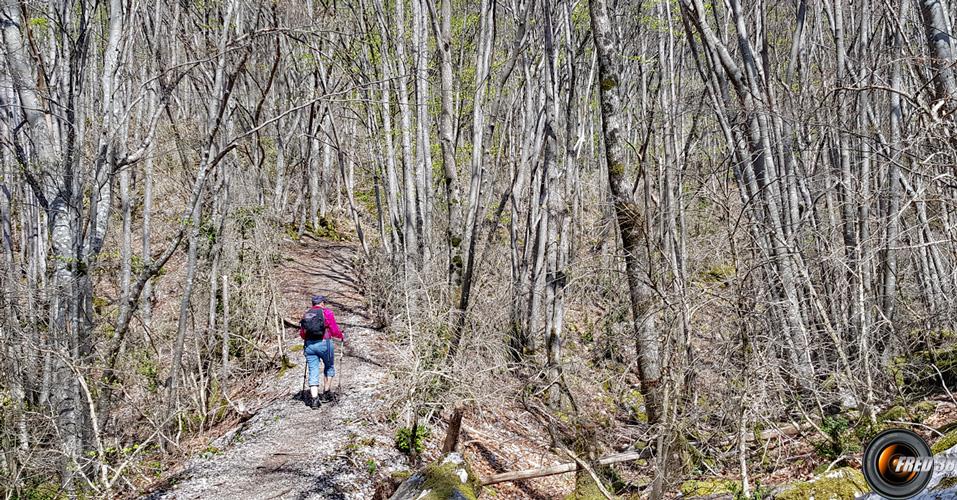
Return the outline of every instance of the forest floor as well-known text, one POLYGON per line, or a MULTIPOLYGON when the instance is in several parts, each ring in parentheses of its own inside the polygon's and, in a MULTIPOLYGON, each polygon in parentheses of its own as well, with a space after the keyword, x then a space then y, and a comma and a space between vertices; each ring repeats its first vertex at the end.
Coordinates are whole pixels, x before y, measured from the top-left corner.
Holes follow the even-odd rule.
POLYGON ((349 499, 373 498, 375 483, 374 477, 401 468, 406 459, 394 448, 391 438, 393 432, 384 419, 389 411, 383 392, 388 388, 390 348, 367 314, 354 262, 355 248, 352 244, 305 238, 302 243, 284 242, 284 260, 279 269, 280 290, 282 295, 281 311, 285 317, 297 319, 309 306, 309 296, 316 294, 326 294, 347 339, 346 350, 337 343, 336 368, 342 393, 338 402, 325 404, 318 410, 309 409, 299 397, 303 382, 304 361, 298 332, 288 328, 283 339, 283 351, 294 366, 265 376, 253 393, 246 395, 243 402, 256 413, 238 427, 230 429, 188 460, 177 473, 166 479, 164 487, 148 496, 153 499, 232 498, 240 499, 305 498, 349 499))

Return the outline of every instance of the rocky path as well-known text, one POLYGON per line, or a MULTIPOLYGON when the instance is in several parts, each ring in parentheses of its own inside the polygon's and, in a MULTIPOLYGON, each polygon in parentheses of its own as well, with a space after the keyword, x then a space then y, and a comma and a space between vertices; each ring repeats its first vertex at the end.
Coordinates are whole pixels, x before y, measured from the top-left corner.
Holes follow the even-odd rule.
POLYGON ((284 348, 295 366, 263 381, 252 399, 269 402, 241 427, 222 436, 201 454, 189 460, 184 471, 173 479, 169 488, 149 496, 158 499, 225 498, 230 499, 364 499, 374 497, 374 475, 393 469, 402 459, 391 443, 391 430, 382 420, 388 412, 383 396, 389 382, 388 361, 390 354, 386 340, 373 328, 364 308, 362 294, 353 262, 356 254, 355 246, 336 242, 306 240, 302 243, 284 243, 285 259, 278 276, 286 317, 298 318, 307 307, 310 295, 318 293, 326 294, 346 335, 347 350, 337 345, 336 366, 342 385, 342 396, 337 404, 324 404, 318 411, 310 409, 296 398, 302 386, 304 364, 298 335, 288 329, 284 348))

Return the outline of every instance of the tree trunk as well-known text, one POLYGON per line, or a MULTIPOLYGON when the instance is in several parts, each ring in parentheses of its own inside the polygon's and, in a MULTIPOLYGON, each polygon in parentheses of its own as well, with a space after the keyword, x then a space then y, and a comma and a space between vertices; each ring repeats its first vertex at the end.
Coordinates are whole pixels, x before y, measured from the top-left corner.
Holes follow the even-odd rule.
MULTIPOLYGON (((887 165, 886 190, 886 208, 885 212, 886 226, 884 240, 881 292, 881 324, 879 342, 882 358, 886 359, 891 348, 890 340, 893 329, 897 296, 897 247, 899 239, 900 227, 900 163, 902 159, 902 113, 900 92, 902 88, 901 75, 901 61, 895 60, 891 65, 891 87, 895 90, 889 94, 890 157, 887 165)), ((896 31, 893 37, 893 54, 899 58, 901 54, 901 40, 896 31)))
POLYGON ((423 8, 424 0, 412 0, 413 14, 413 34, 412 39, 415 70, 415 90, 417 148, 416 146, 417 167, 416 184, 418 217, 417 224, 421 256, 424 262, 431 261, 431 234, 432 205, 431 201, 432 169, 430 129, 430 120, 428 111, 429 97, 429 87, 427 67, 427 55, 426 14, 423 8))
POLYGON ((642 275, 641 251, 641 211, 632 198, 632 190, 625 178, 625 147, 621 129, 622 102, 620 95, 620 57, 616 48, 613 29, 605 0, 589 0, 593 38, 598 56, 600 100, 605 156, 609 184, 625 254, 626 273, 633 314, 639 375, 642 392, 645 397, 647 417, 650 423, 657 423, 660 417, 660 404, 659 386, 661 377, 660 348, 655 322, 654 299, 653 291, 642 275))
MULTIPOLYGON (((461 287, 464 263, 462 255, 463 229, 461 198, 456 162, 456 147, 453 126, 453 72, 451 48, 451 0, 441 0, 439 16, 439 20, 433 23, 439 57, 440 73, 440 94, 439 137, 442 154, 445 190, 448 209, 448 224, 447 237, 449 265, 449 281, 454 290, 461 287)), ((435 10, 432 6, 433 16, 435 10)))
POLYGON ((547 360, 546 369, 549 386, 548 401, 550 408, 558 410, 561 402, 561 352, 563 319, 564 315, 563 294, 565 280, 563 263, 559 250, 561 244, 560 237, 565 215, 564 184, 564 172, 560 171, 556 158, 557 144, 556 101, 555 97, 557 82, 556 54, 554 40, 554 14, 551 0, 544 0, 543 6, 544 24, 544 52, 546 76, 543 80, 545 92, 544 166, 546 182, 547 216, 546 273, 545 283, 546 289, 546 344, 547 360))
POLYGON ((943 0, 918 0, 926 38, 926 44, 932 58, 932 65, 935 69, 934 82, 938 100, 943 101, 948 110, 952 110, 955 106, 954 100, 957 93, 957 79, 952 68, 953 58, 952 37, 948 29, 943 0))
POLYGON ((405 19, 405 1, 395 1, 396 57, 398 96, 398 103, 401 127, 400 131, 401 139, 403 167, 404 199, 404 216, 403 235, 405 254, 408 261, 414 265, 419 261, 418 227, 416 223, 418 210, 416 200, 416 174, 411 137, 412 131, 412 119, 409 104, 408 76, 406 64, 405 19))

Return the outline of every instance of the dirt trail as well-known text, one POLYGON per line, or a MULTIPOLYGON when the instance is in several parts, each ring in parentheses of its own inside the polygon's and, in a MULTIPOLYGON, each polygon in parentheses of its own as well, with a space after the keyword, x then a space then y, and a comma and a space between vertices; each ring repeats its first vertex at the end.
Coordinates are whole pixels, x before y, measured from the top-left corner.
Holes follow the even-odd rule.
POLYGON ((321 409, 311 410, 296 398, 302 384, 304 364, 298 336, 287 330, 285 350, 295 366, 277 375, 268 376, 249 399, 271 400, 241 427, 219 438, 203 453, 190 459, 184 471, 173 479, 169 488, 149 496, 156 499, 225 498, 241 499, 314 498, 335 499, 372 498, 374 490, 372 470, 389 471, 402 460, 390 442, 391 431, 381 420, 388 411, 382 395, 388 384, 389 344, 372 326, 363 305, 362 295, 353 261, 357 250, 352 245, 326 241, 304 240, 304 243, 284 243, 285 260, 278 275, 285 317, 298 318, 307 307, 310 294, 327 294, 348 342, 347 354, 337 347, 336 369, 341 379, 343 396, 337 404, 323 404, 321 409))

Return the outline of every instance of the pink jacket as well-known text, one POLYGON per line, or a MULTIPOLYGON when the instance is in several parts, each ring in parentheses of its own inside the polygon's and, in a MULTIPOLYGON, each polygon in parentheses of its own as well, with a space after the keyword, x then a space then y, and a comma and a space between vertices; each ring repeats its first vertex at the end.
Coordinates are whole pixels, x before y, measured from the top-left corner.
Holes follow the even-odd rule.
MULTIPOLYGON (((327 308, 323 310, 326 329, 323 339, 326 340, 332 338, 336 338, 344 341, 344 337, 335 320, 334 314, 331 309, 327 308)), ((300 327, 299 334, 301 338, 305 340, 306 336, 305 328, 300 327)), ((311 307, 311 309, 318 309, 319 305, 311 307)))

